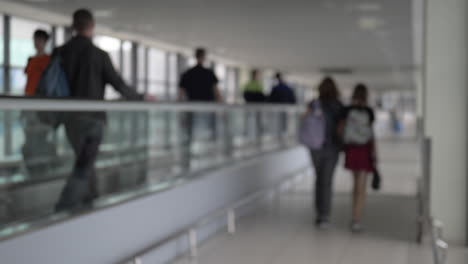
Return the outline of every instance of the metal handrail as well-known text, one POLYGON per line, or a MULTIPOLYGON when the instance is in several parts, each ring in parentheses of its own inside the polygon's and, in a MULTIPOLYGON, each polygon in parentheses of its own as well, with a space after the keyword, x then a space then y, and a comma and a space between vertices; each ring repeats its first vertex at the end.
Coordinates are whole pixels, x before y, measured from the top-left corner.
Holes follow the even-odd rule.
POLYGON ((233 110, 260 111, 268 111, 277 112, 290 111, 294 112, 303 110, 303 106, 299 105, 275 104, 263 103, 265 104, 233 104, 211 103, 195 103, 179 102, 169 103, 165 102, 131 101, 110 101, 88 100, 66 99, 48 99, 30 98, 14 97, 0 98, 0 110, 26 110, 33 111, 37 110, 44 111, 79 111, 83 112, 102 111, 140 111, 151 110, 166 111, 189 112, 221 112, 233 110))
POLYGON ((228 233, 233 234, 236 232, 236 217, 235 210, 245 205, 258 200, 268 195, 273 191, 278 196, 280 192, 279 188, 285 183, 291 180, 291 178, 297 177, 298 174, 305 173, 310 170, 310 166, 306 166, 289 174, 283 179, 267 187, 255 192, 220 209, 214 211, 191 224, 173 233, 122 261, 118 262, 118 264, 125 264, 130 263, 139 264, 143 264, 142 257, 143 256, 180 237, 181 237, 187 234, 190 248, 190 257, 197 257, 198 240, 197 237, 197 229, 202 226, 212 222, 215 220, 225 216, 227 217, 227 229, 228 233))

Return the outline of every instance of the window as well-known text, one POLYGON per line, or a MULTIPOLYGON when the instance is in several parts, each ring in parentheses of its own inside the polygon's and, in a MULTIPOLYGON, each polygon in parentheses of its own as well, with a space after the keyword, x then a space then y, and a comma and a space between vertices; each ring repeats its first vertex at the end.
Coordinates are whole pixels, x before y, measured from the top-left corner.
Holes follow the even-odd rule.
POLYGON ((139 45, 137 51, 137 64, 138 62, 137 69, 137 88, 138 92, 142 93, 146 92, 146 82, 147 84, 146 73, 147 72, 146 65, 147 60, 146 53, 146 47, 141 45, 139 45))
POLYGON ((65 42, 65 31, 64 27, 56 27, 55 34, 55 42, 56 46, 59 46, 64 44, 65 42))
POLYGON ((306 85, 301 82, 302 83, 297 82, 299 83, 295 83, 292 87, 294 89, 296 97, 297 102, 299 103, 306 102, 304 99, 305 90, 306 85))
POLYGON ((133 85, 132 81, 132 69, 133 65, 132 54, 132 43, 129 41, 124 41, 122 45, 122 54, 123 56, 122 75, 127 84, 133 85))
POLYGON ((187 65, 190 69, 190 67, 194 67, 197 63, 196 59, 192 57, 189 57, 187 61, 187 65))
POLYGON ((226 83, 226 87, 227 95, 226 99, 228 103, 235 103, 237 100, 238 82, 237 77, 238 79, 237 69, 230 67, 227 70, 226 83))
POLYGON ((273 86, 276 85, 276 82, 273 77, 274 73, 270 71, 264 71, 262 75, 263 75, 263 79, 264 91, 265 93, 269 94, 273 86))
POLYGON ((115 68, 120 71, 120 54, 121 42, 119 39, 111 37, 105 36, 96 36, 94 39, 94 43, 100 48, 108 53, 113 63, 115 68))
MULTIPOLYGON (((51 32, 51 26, 47 24, 15 17, 11 17, 11 22, 10 56, 10 63, 11 67, 10 76, 10 94, 16 95, 20 95, 24 94, 24 88, 26 84, 26 78, 24 74, 24 69, 27 64, 29 57, 34 56, 36 52, 34 47, 33 38, 34 31, 38 29, 42 29, 48 32, 51 32)), ((51 46, 49 46, 48 52, 51 53, 51 46)))
POLYGON ((148 93, 154 95, 160 99, 166 99, 166 53, 161 50, 153 48, 149 50, 149 57, 148 78, 149 80, 148 93))
POLYGON ((11 66, 21 67, 25 67, 27 63, 29 57, 35 55, 36 52, 34 48, 33 37, 34 31, 38 29, 42 29, 50 33, 51 31, 51 27, 50 25, 33 21, 12 17, 11 20, 11 27, 10 54, 11 66))
POLYGON ((27 78, 23 68, 13 67, 10 70, 9 74, 10 78, 10 90, 11 88, 10 94, 19 95, 23 95, 26 84, 27 78))
POLYGON ((225 99, 227 98, 226 79, 226 74, 227 76, 226 70, 226 66, 222 64, 218 63, 217 63, 214 70, 217 77, 219 81, 218 85, 218 89, 219 87, 221 93, 225 99))
MULTIPOLYGON (((117 71, 120 71, 120 56, 121 42, 119 39, 106 36, 96 36, 94 39, 95 44, 102 49, 108 53, 114 66, 117 71)), ((106 99, 110 100, 119 98, 120 96, 112 86, 106 87, 105 98, 106 99)))
POLYGON ((178 88, 178 73, 177 58, 177 54, 173 53, 170 53, 168 59, 168 78, 169 100, 175 101, 177 100, 178 88))

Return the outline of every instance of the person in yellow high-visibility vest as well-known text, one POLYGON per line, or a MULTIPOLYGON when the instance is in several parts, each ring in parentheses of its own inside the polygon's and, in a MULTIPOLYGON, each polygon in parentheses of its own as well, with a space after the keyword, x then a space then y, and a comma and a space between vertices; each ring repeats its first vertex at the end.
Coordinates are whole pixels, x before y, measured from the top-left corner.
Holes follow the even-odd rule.
POLYGON ((254 103, 265 102, 265 98, 263 86, 260 80, 259 75, 260 75, 258 70, 254 69, 251 73, 251 79, 245 84, 244 89, 244 98, 247 103, 254 103))

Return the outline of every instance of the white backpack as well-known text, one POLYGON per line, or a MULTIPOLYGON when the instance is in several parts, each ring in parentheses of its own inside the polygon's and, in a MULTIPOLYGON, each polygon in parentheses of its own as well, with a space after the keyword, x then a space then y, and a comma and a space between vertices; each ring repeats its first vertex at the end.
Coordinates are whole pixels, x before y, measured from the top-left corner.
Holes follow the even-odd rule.
POLYGON ((350 144, 363 145, 369 143, 373 137, 373 133, 370 114, 366 111, 356 109, 352 109, 348 114, 345 125, 344 132, 344 144, 350 144))

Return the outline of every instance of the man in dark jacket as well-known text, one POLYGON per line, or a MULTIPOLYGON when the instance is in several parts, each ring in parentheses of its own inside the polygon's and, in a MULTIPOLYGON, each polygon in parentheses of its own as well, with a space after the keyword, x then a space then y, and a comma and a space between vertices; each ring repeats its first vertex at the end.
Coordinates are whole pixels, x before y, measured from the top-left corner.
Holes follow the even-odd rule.
MULTIPOLYGON (((104 100, 105 86, 110 84, 127 99, 136 100, 143 100, 144 96, 127 86, 114 68, 108 54, 95 46, 92 42, 92 37, 94 33, 95 21, 92 12, 82 9, 75 12, 73 16, 73 25, 76 35, 63 46, 55 50, 53 56, 61 56, 62 66, 69 82, 71 97, 77 99, 104 100)), ((75 153, 75 161, 72 173, 68 179, 56 207, 56 211, 71 209, 76 209, 86 205, 90 205, 92 201, 97 195, 95 183, 95 164, 103 134, 107 114, 103 112, 74 112, 67 113, 64 123, 67 137, 75 153)))
MULTIPOLYGON (((275 76, 277 83, 272 89, 269 98, 268 97, 270 103, 281 104, 296 104, 296 97, 293 89, 285 82, 281 73, 277 72, 275 76)), ((287 119, 287 114, 283 112, 279 114, 279 123, 281 131, 280 133, 286 132, 288 126, 287 119)))
POLYGON ((275 76, 277 83, 272 89, 269 98, 269 102, 273 103, 294 104, 296 103, 296 98, 295 94, 293 90, 284 80, 282 75, 279 71, 275 76))

